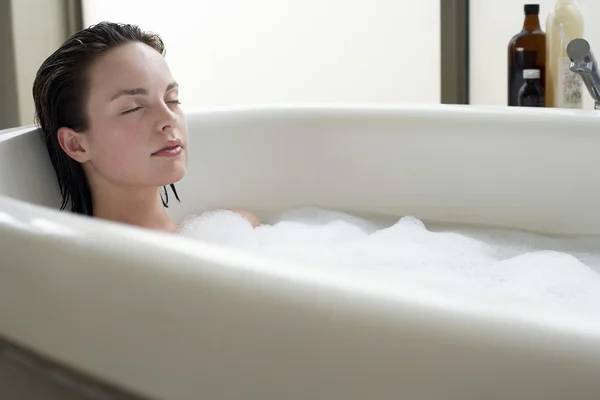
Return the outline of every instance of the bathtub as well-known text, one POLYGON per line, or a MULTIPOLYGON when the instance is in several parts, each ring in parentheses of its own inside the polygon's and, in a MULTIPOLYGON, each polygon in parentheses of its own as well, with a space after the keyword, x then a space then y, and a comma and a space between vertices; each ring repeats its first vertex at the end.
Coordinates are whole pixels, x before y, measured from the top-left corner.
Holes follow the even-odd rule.
MULTIPOLYGON (((444 291, 429 291, 409 285, 375 285, 340 273, 131 227, 57 211, 59 199, 51 165, 34 126, 0 133, 0 349, 4 349, 0 371, 0 386, 14 398, 52 398, 243 399, 598 399, 600 395, 600 321, 531 304, 444 291)), ((210 209, 229 207, 250 209, 267 221, 282 210, 309 205, 362 214, 413 215, 425 220, 507 227, 554 234, 600 234, 600 114, 589 111, 460 106, 283 105, 205 110, 187 113, 191 147, 188 176, 177 185, 182 202, 171 201, 169 212, 175 219, 210 209)))

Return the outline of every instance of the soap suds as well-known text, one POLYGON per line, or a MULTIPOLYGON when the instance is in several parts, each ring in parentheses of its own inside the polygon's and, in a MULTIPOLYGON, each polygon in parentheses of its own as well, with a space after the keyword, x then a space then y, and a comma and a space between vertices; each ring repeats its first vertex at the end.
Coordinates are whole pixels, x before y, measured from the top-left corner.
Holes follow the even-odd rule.
POLYGON ((600 313, 600 249, 600 241, 596 238, 558 238, 517 231, 463 227, 428 227, 419 219, 408 216, 386 224, 335 211, 312 208, 304 208, 283 213, 274 224, 267 224, 254 228, 245 217, 230 211, 214 211, 186 218, 182 223, 179 234, 208 242, 256 251, 262 254, 299 261, 308 265, 334 269, 346 274, 358 270, 392 281, 397 280, 435 289, 443 287, 524 299, 577 308, 600 313))

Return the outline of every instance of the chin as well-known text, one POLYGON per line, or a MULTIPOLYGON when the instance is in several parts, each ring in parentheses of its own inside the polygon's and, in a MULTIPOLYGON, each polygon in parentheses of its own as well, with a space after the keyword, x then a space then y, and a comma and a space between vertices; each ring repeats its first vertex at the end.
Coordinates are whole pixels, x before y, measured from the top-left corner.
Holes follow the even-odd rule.
POLYGON ((157 186, 166 186, 173 183, 176 183, 183 179, 186 173, 186 168, 183 166, 179 166, 172 169, 166 173, 157 174, 160 178, 157 183, 157 186))

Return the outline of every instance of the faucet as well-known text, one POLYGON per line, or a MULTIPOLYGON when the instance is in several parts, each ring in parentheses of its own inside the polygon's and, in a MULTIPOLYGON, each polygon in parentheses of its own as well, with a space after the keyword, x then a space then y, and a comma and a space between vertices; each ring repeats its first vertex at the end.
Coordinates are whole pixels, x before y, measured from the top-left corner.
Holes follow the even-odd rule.
POLYGON ((568 43, 566 51, 571 61, 570 66, 570 70, 580 75, 591 96, 595 102, 595 109, 600 111, 600 73, 598 64, 591 50, 589 43, 584 38, 576 38, 568 43))

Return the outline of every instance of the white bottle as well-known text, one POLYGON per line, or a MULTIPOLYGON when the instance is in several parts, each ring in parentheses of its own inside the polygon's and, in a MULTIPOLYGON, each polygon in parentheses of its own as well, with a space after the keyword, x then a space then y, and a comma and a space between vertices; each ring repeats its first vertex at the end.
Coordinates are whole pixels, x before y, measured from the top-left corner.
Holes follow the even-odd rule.
POLYGON ((566 53, 566 47, 571 40, 584 37, 584 24, 582 14, 575 0, 556 0, 555 8, 548 16, 546 26, 546 69, 545 90, 547 107, 570 108, 583 108, 583 102, 584 86, 580 76, 570 71, 570 60, 566 53))

